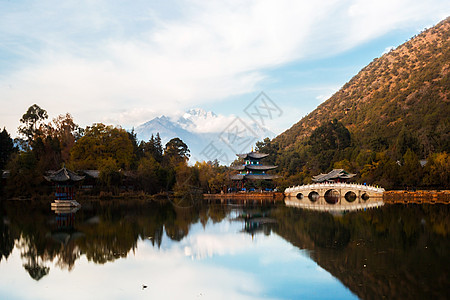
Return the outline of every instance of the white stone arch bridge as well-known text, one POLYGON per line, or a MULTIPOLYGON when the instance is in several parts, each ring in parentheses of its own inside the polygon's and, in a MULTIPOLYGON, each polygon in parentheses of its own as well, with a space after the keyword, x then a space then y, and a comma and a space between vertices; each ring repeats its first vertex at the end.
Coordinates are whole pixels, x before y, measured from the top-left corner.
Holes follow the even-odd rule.
POLYGON ((333 210, 358 209, 362 208, 382 205, 383 201, 382 198, 385 190, 379 187, 350 183, 316 183, 313 184, 289 187, 284 192, 286 197, 285 201, 287 204, 292 203, 297 204, 294 206, 299 206, 307 208, 325 210, 333 210))

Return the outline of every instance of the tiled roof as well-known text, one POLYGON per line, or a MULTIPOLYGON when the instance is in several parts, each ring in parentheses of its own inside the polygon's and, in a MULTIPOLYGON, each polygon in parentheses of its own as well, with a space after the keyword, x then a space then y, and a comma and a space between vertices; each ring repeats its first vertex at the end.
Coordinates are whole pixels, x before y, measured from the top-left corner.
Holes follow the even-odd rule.
POLYGON ((247 158, 260 159, 268 156, 269 154, 262 153, 256 152, 248 152, 250 153, 241 154, 237 154, 238 157, 245 159, 247 158))
POLYGON ((343 169, 333 169, 333 170, 326 174, 321 174, 314 176, 313 176, 312 180, 316 182, 322 182, 331 180, 339 178, 340 179, 348 179, 353 177, 357 174, 352 174, 347 172, 343 169))
POLYGON ((80 176, 64 167, 63 168, 59 170, 54 172, 47 176, 44 176, 46 180, 56 182, 76 181, 84 180, 85 176, 80 176))

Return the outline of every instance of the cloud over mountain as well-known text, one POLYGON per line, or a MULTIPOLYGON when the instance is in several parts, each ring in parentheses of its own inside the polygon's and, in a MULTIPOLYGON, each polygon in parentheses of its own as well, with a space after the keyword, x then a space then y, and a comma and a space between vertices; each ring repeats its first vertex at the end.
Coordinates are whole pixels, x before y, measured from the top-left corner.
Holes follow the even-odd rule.
POLYGON ((255 142, 266 137, 273 137, 274 133, 265 128, 261 128, 253 122, 232 116, 228 116, 218 115, 213 112, 198 108, 188 110, 180 116, 171 118, 164 115, 155 118, 136 127, 135 131, 139 140, 148 141, 152 135, 160 134, 163 146, 171 139, 177 137, 181 138, 188 146, 191 152, 192 157, 191 162, 217 159, 223 164, 230 164, 235 158, 235 154, 243 152, 250 151, 255 142), (213 153, 211 151, 211 145, 217 150, 213 153), (230 144, 230 139, 237 142, 230 144))

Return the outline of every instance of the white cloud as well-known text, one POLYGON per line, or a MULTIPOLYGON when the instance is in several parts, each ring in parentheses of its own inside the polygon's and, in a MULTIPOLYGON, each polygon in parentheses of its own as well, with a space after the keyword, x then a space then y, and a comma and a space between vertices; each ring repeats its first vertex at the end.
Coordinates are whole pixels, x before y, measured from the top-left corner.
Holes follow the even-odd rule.
POLYGON ((339 87, 326 87, 320 92, 322 93, 316 96, 316 100, 317 100, 321 103, 327 100, 335 93, 341 88, 339 87))
POLYGON ((383 55, 389 53, 390 51, 395 49, 395 47, 393 46, 388 46, 390 47, 386 47, 382 54, 383 55))
POLYGON ((54 115, 70 111, 82 126, 103 120, 120 122, 124 127, 136 126, 148 116, 169 112, 204 103, 260 90, 265 80, 270 79, 270 70, 300 59, 318 58, 333 55, 398 28, 407 27, 416 22, 434 22, 450 11, 446 2, 437 0, 430 3, 415 1, 342 1, 329 0, 320 2, 304 1, 252 1, 243 3, 239 1, 184 1, 179 3, 181 9, 172 15, 163 7, 150 7, 146 2, 112 4, 102 1, 66 1, 62 4, 51 1, 40 1, 31 5, 10 4, 0 15, 0 67, 11 55, 20 57, 13 63, 9 61, 0 73, 0 102, 9 106, 8 112, 0 113, 1 118, 12 131, 17 125, 20 117, 32 103, 37 103, 54 115))

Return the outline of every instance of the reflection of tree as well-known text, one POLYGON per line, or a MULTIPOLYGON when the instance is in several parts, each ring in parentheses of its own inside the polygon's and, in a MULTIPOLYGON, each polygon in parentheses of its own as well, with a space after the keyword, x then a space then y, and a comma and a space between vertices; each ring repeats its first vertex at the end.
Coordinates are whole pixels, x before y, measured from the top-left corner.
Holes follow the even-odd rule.
POLYGON ((389 298, 402 299, 440 298, 447 294, 447 287, 450 258, 448 251, 450 242, 447 237, 450 230, 450 224, 448 220, 449 206, 442 206, 385 206, 379 209, 363 212, 352 212, 339 217, 334 217, 329 214, 282 207, 272 214, 278 221, 276 232, 299 248, 311 250, 310 255, 316 262, 340 280, 361 298, 389 298))
POLYGON ((224 205, 211 205, 208 210, 208 214, 212 221, 215 223, 221 222, 227 215, 231 210, 232 209, 228 206, 224 205))
POLYGON ((15 241, 21 241, 16 245, 21 250, 24 266, 33 278, 41 278, 50 271, 49 267, 45 266, 45 262, 56 261, 56 266, 62 269, 72 270, 81 256, 85 255, 87 259, 93 262, 103 264, 128 255, 131 251, 135 250, 140 239, 151 241, 153 246, 160 247, 165 232, 170 239, 178 241, 184 238, 189 232, 191 224, 201 221, 205 225, 210 219, 217 223, 221 221, 231 212, 231 206, 226 203, 217 203, 209 204, 198 201, 188 208, 182 208, 173 205, 169 202, 153 203, 128 200, 109 202, 97 201, 84 205, 82 209, 76 212, 76 216, 69 226, 61 227, 57 221, 62 219, 60 214, 56 221, 56 215, 49 210, 48 203, 40 204, 36 202, 21 203, 17 202, 6 202, 5 211, 11 223, 8 232, 4 227, 4 236, 11 235, 6 253, 10 253, 15 241))
POLYGON ((0 206, 0 263, 4 256, 7 259, 11 253, 14 247, 14 240, 11 235, 9 228, 10 227, 5 224, 4 218, 3 207, 0 206))
POLYGON ((93 262, 102 264, 122 257, 126 257, 129 251, 136 248, 139 235, 139 229, 137 225, 133 220, 125 218, 116 212, 109 210, 103 212, 99 218, 100 222, 94 226, 83 224, 78 226, 78 229, 82 231, 87 238, 80 240, 79 245, 81 252, 85 254, 88 260, 92 260, 93 262))
POLYGON ((173 207, 173 213, 169 214, 172 218, 167 218, 165 224, 165 229, 168 237, 175 241, 179 241, 188 235, 189 231, 190 225, 198 220, 198 213, 197 209, 193 207, 191 208, 187 208, 173 207))
POLYGON ((79 248, 77 239, 83 236, 83 235, 72 230, 67 230, 66 232, 62 231, 57 231, 52 234, 52 240, 56 243, 60 245, 56 246, 55 244, 55 255, 57 259, 56 265, 62 269, 66 269, 70 271, 74 268, 75 262, 82 254, 79 248))
POLYGON ((44 259, 45 255, 40 255, 38 250, 36 246, 32 244, 30 240, 26 238, 24 238, 19 242, 19 246, 22 250, 21 254, 21 258, 26 261, 22 264, 32 278, 37 281, 49 273, 50 268, 44 265, 44 259))

